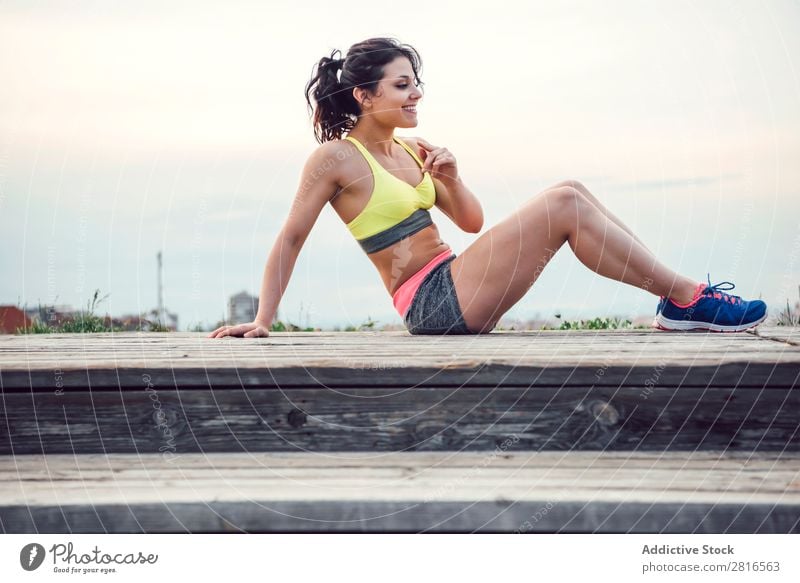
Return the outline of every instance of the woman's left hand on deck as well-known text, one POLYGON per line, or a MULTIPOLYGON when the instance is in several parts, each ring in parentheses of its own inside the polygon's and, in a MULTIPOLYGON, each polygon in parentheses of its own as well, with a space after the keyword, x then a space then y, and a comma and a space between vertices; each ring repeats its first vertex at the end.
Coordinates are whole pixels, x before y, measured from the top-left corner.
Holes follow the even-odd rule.
POLYGON ((255 321, 253 322, 236 325, 223 326, 216 329, 207 336, 209 338, 221 338, 226 336, 252 338, 257 337, 269 337, 269 327, 261 322, 255 321))

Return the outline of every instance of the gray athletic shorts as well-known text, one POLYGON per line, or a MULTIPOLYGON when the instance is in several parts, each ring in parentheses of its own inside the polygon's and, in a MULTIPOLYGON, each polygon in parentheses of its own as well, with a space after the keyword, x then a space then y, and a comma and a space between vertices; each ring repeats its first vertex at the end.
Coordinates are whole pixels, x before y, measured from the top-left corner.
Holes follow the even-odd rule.
POLYGON ((453 282, 451 271, 451 262, 457 257, 453 255, 440 263, 425 276, 414 296, 408 310, 405 315, 404 322, 409 332, 414 335, 476 334, 467 327, 460 308, 453 282))

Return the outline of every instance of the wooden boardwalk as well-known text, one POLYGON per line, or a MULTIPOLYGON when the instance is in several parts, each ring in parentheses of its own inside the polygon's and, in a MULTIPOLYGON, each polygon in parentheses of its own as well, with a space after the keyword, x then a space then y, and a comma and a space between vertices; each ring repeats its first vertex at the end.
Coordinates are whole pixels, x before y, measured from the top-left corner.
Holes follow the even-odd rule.
POLYGON ((296 532, 474 532, 800 532, 800 329, 759 327, 756 333, 724 334, 639 331, 500 332, 472 337, 419 337, 404 332, 276 333, 267 339, 208 339, 196 333, 145 333, 0 336, 0 526, 4 532, 296 532))

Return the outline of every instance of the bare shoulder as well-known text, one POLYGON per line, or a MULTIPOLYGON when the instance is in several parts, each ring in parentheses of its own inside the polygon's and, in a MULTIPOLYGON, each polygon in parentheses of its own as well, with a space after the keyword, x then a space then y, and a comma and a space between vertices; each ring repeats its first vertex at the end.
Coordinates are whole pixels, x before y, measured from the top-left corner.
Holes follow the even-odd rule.
POLYGON ((353 146, 345 140, 332 140, 321 144, 314 149, 308 157, 308 161, 317 164, 328 162, 330 164, 334 164, 342 161, 346 159, 350 150, 353 146))
POLYGON ((345 140, 332 140, 318 145, 309 155, 306 161, 304 171, 305 179, 315 181, 323 178, 327 182, 340 186, 347 171, 347 161, 351 157, 353 145, 345 140))

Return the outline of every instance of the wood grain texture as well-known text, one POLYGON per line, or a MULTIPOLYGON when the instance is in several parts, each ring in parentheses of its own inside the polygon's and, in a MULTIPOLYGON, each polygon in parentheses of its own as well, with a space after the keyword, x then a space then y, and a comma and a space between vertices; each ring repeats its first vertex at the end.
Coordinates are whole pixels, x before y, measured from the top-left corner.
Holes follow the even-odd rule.
POLYGON ((99 390, 140 389, 146 376, 159 386, 173 385, 188 389, 341 387, 498 386, 631 386, 644 384, 657 372, 661 385, 704 387, 795 387, 800 379, 800 347, 750 334, 673 333, 625 330, 621 331, 576 331, 504 332, 465 337, 449 336, 412 336, 406 332, 357 332, 277 333, 261 339, 209 339, 199 333, 136 333, 0 336, 0 386, 3 392, 53 391, 57 388, 77 388, 99 390))
POLYGON ((655 451, 713 449, 756 451, 800 450, 797 381, 800 374, 800 348, 751 334, 663 333, 652 331, 503 332, 473 337, 413 337, 405 333, 279 333, 265 339, 207 339, 203 334, 141 333, 0 337, 0 378, 3 394, 0 422, 0 454, 133 452, 320 451, 353 451, 368 448, 378 451, 488 451, 510 436, 517 436, 519 448, 534 450, 634 450, 655 451), (214 364, 210 369, 187 364, 191 359, 214 364))
POLYGON ((514 440, 516 450, 586 450, 693 451, 702 449, 756 451, 800 451, 800 392, 787 390, 650 387, 629 388, 567 387, 498 388, 492 387, 420 388, 401 390, 380 388, 322 389, 232 389, 221 391, 178 390, 70 391, 61 396, 50 393, 4 394, 0 416, 0 454, 71 453, 157 453, 295 451, 356 451, 366 449, 378 452, 425 451, 490 451, 509 438, 514 440))
POLYGON ((0 336, 0 528, 6 532, 752 532, 797 532, 800 509, 798 493, 800 347, 792 330, 758 328, 758 333, 726 334, 641 331, 498 332, 472 337, 421 337, 402 332, 326 333, 277 333, 266 339, 208 339, 197 333, 145 333, 0 336))
POLYGON ((156 455, 21 456, 0 458, 0 519, 4 532, 205 532, 243 531, 258 532, 515 532, 797 532, 800 519, 800 455, 748 455, 713 452, 646 454, 570 452, 476 454, 464 453, 410 453, 376 456, 370 451, 355 455, 281 454, 191 454, 173 458, 156 455))

